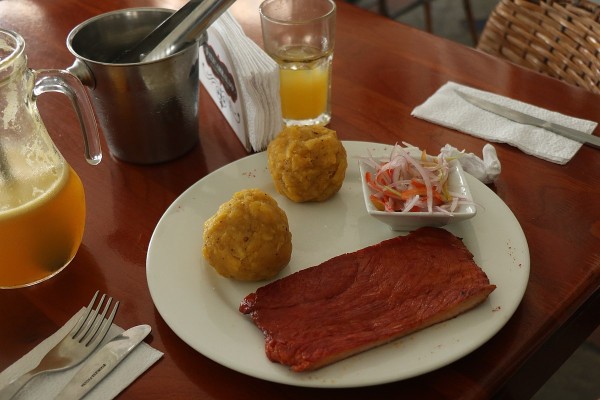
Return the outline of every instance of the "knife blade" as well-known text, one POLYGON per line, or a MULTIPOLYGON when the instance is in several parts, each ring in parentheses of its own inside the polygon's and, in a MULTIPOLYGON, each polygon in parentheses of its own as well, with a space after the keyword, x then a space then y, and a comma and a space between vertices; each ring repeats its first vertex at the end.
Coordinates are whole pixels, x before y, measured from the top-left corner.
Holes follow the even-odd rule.
POLYGON ((540 119, 535 117, 506 107, 472 95, 459 90, 454 90, 459 96, 471 104, 481 109, 503 117, 515 122, 522 124, 530 125, 542 128, 572 140, 598 148, 600 148, 600 137, 583 133, 574 129, 540 119))
POLYGON ((87 360, 83 366, 57 396, 56 399, 80 399, 84 396, 115 368, 151 331, 150 325, 140 325, 129 329, 118 335, 105 345, 87 360))

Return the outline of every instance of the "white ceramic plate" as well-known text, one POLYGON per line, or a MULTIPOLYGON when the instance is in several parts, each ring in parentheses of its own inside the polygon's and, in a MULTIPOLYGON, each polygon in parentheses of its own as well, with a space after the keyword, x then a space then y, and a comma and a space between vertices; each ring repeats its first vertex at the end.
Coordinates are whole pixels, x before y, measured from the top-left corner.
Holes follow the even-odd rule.
POLYGON ((529 255, 527 243, 520 225, 508 207, 489 188, 470 176, 466 175, 475 202, 481 207, 473 219, 445 226, 447 230, 462 238, 477 262, 497 288, 483 304, 461 316, 315 371, 304 373, 293 373, 284 366, 270 362, 265 356, 263 335, 247 317, 238 312, 239 301, 264 283, 243 283, 220 277, 204 260, 201 253, 204 221, 216 212, 219 205, 230 199, 234 192, 249 188, 259 188, 272 195, 287 214, 292 234, 293 252, 290 264, 281 272, 281 276, 315 265, 337 255, 374 244, 398 234, 368 215, 364 206, 357 156, 366 156, 368 148, 375 156, 389 153, 390 146, 361 142, 343 142, 348 154, 349 165, 343 187, 334 197, 323 203, 294 203, 275 192, 268 170, 265 152, 251 155, 215 171, 194 184, 169 207, 157 225, 150 242, 147 258, 147 280, 154 304, 165 321, 180 338, 203 355, 227 367, 248 375, 270 381, 306 387, 352 387, 373 385, 410 378, 442 367, 472 352, 498 332, 513 314, 524 294, 529 276, 529 255))
MULTIPOLYGON (((391 230, 402 231, 410 231, 425 226, 440 227, 452 223, 472 218, 476 215, 476 209, 465 174, 460 163, 456 160, 449 161, 448 189, 451 193, 455 193, 465 200, 466 204, 460 204, 451 214, 437 211, 430 212, 390 212, 377 210, 370 199, 372 192, 367 183, 365 176, 366 172, 374 174, 376 169, 361 160, 359 167, 364 201, 367 212, 373 217, 390 226, 391 230)), ((419 159, 421 151, 416 148, 407 148, 406 150, 414 159, 419 159)), ((384 158, 389 161, 389 154, 386 154, 384 158)))

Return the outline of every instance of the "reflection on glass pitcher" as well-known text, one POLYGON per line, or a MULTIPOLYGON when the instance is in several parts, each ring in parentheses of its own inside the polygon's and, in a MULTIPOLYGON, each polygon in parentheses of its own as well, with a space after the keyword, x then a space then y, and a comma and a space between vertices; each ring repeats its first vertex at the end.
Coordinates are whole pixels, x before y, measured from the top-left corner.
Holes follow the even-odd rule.
POLYGON ((60 70, 28 70, 23 37, 14 32, 0 29, 0 265, 0 288, 10 288, 26 286, 45 280, 62 270, 75 255, 81 243, 85 222, 85 197, 81 180, 55 147, 42 122, 36 106, 37 96, 45 92, 60 92, 71 98, 83 130, 86 156, 89 163, 94 165, 101 161, 101 152, 95 119, 83 85, 70 73, 60 70))

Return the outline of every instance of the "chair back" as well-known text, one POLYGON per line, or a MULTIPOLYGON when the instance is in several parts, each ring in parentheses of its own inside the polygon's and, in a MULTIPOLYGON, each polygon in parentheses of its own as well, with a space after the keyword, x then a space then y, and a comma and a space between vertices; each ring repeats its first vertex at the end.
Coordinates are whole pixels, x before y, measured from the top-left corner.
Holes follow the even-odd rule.
POLYGON ((596 93, 600 93, 600 5, 584 0, 500 0, 487 21, 477 46, 478 49, 528 68, 581 87, 596 93))

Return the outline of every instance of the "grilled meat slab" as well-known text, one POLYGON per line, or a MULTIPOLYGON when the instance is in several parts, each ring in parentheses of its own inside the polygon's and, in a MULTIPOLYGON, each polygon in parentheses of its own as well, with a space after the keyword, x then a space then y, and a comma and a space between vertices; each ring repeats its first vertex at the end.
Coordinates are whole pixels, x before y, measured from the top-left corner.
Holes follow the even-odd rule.
POLYGON ((270 360, 290 367, 296 372, 313 370, 459 315, 484 301, 495 288, 486 275, 475 263, 472 255, 459 238, 441 228, 421 228, 405 236, 400 236, 360 250, 335 257, 316 266, 300 271, 261 287, 244 298, 239 308, 240 312, 250 315, 256 325, 265 335, 265 352, 270 360))

